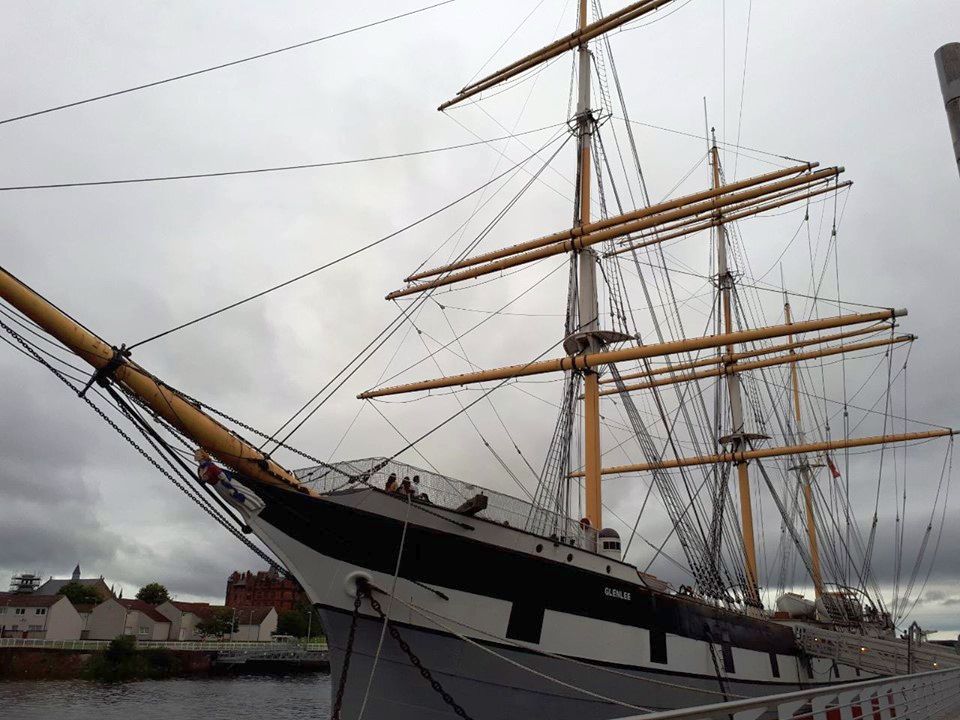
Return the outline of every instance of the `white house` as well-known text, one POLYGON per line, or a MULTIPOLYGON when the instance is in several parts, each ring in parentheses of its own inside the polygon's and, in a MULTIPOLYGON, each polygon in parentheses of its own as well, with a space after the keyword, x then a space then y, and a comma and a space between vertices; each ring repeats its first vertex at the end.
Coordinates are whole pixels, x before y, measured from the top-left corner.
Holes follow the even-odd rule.
POLYGON ((234 609, 237 631, 231 635, 231 640, 240 641, 270 641, 277 628, 278 616, 275 607, 254 607, 252 608, 242 608, 234 609))
POLYGON ((196 628, 199 623, 210 619, 216 609, 208 603, 193 603, 173 600, 169 600, 157 606, 156 610, 171 622, 170 634, 169 639, 179 641, 191 641, 200 640, 201 637, 196 628))
POLYGON ((52 640, 80 640, 83 622, 79 614, 67 598, 61 595, 45 595, 6 593, 0 593, 0 637, 30 638, 52 640))
POLYGON ((110 598, 94 607, 87 622, 87 635, 89 639, 112 639, 121 635, 131 635, 143 641, 156 640, 165 641, 169 639, 172 624, 169 618, 160 613, 155 606, 136 599, 116 599, 110 598))

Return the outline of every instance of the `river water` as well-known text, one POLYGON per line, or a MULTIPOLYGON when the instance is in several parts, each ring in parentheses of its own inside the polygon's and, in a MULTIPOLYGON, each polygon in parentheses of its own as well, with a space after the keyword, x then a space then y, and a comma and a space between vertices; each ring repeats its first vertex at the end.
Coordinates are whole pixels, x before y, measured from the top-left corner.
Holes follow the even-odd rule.
POLYGON ((0 718, 7 720, 216 720, 283 720, 328 719, 330 710, 330 678, 328 674, 311 673, 286 676, 233 676, 225 678, 179 679, 108 684, 80 681, 0 681, 0 718))

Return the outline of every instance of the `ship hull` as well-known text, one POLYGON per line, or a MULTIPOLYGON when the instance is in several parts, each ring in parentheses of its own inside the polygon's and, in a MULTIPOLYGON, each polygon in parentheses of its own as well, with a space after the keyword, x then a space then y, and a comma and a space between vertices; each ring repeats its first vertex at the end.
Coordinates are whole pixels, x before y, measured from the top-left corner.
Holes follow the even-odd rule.
MULTIPOLYGON (((320 610, 330 647, 334 690, 343 670, 358 577, 378 588, 374 595, 410 649, 471 718, 517 720, 537 716, 556 718, 614 718, 649 710, 669 709, 856 679, 855 671, 824 660, 801 657, 789 628, 648 588, 634 567, 546 538, 432 506, 419 506, 375 490, 365 489, 317 497, 262 486, 254 489, 266 507, 248 520, 254 531, 291 569, 320 610)), ((368 600, 361 601, 341 717, 348 718, 370 718, 453 718, 454 714, 402 650, 368 600)))
MULTIPOLYGON (((749 682, 725 679, 722 691, 717 678, 652 672, 648 670, 544 656, 493 643, 479 643, 483 649, 449 634, 428 631, 412 625, 398 625, 400 635, 447 693, 475 720, 547 718, 554 720, 603 720, 655 710, 663 710, 722 701, 740 696, 757 696, 800 689, 799 685, 749 682), (588 689, 590 695, 559 684, 557 680, 574 687, 588 689)), ((366 697, 363 717, 375 719, 413 718, 447 719, 455 717, 451 708, 421 675, 388 632, 380 645, 382 622, 363 617, 358 623, 344 697, 344 718, 358 718, 366 697)), ((320 611, 329 644, 333 687, 338 687, 352 617, 348 613, 326 609, 320 611)))

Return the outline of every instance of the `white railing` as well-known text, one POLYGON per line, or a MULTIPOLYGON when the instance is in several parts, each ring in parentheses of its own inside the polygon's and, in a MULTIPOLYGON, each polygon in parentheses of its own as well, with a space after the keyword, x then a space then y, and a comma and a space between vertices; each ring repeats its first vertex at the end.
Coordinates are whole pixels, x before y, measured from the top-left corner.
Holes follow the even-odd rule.
POLYGON ((782 720, 889 720, 893 718, 915 720, 951 720, 957 717, 960 709, 960 667, 950 669, 822 687, 782 694, 621 718, 621 720, 756 720, 761 717, 782 720))
POLYGON ((914 673, 960 666, 960 655, 950 649, 930 643, 910 643, 906 640, 873 638, 801 625, 794 627, 798 645, 810 655, 834 659, 839 663, 884 675, 895 675, 903 673, 914 673))
MULTIPOLYGON (((280 643, 268 641, 257 642, 249 641, 141 641, 136 642, 138 648, 144 649, 153 648, 163 648, 175 650, 206 651, 263 650, 289 651, 293 650, 320 651, 328 650, 326 641, 321 641, 280 643)), ((55 640, 20 638, 0 638, 0 648, 9 647, 25 647, 49 649, 94 650, 106 648, 110 644, 110 640, 55 640)))

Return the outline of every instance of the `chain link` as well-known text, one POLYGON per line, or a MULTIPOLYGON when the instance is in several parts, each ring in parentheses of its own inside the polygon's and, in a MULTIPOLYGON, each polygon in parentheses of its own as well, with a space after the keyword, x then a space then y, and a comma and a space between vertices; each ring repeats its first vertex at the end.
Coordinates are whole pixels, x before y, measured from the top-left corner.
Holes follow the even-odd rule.
POLYGON ((331 720, 340 720, 343 700, 356 632, 363 595, 360 584, 358 582, 351 623, 346 646, 343 666, 340 675, 334 705, 331 714, 331 720))
MULTIPOLYGON (((411 664, 416 668, 424 679, 428 681, 434 691, 438 693, 446 704, 451 708, 456 715, 467 720, 472 720, 466 712, 443 687, 439 681, 435 679, 429 669, 424 666, 422 662, 400 635, 394 624, 388 623, 387 627, 390 634, 410 660, 411 664)), ((388 619, 379 603, 372 595, 371 588, 367 584, 366 591, 369 595, 369 601, 373 609, 380 617, 383 622, 387 623, 388 619)))

